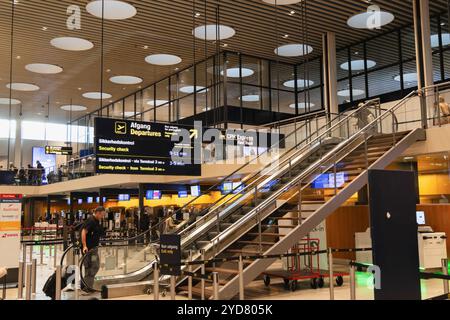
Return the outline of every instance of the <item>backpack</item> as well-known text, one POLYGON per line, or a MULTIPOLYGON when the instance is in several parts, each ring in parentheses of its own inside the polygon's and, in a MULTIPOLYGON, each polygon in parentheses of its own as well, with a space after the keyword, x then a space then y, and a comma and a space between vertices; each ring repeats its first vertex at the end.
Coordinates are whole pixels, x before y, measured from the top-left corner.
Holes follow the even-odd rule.
POLYGON ((53 300, 55 300, 56 292, 56 272, 54 272, 47 280, 44 285, 43 290, 44 294, 49 297, 53 300))

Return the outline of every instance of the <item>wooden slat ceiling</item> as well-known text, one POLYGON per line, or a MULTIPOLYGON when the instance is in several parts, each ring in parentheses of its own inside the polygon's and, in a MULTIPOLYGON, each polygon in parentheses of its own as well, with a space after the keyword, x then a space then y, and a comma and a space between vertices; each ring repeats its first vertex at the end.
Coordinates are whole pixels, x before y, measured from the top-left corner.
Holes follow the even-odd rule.
MULTIPOLYGON (((175 67, 182 69, 193 63, 194 59, 199 60, 214 53, 216 46, 209 41, 206 50, 204 41, 196 40, 194 51, 193 27, 207 23, 216 23, 216 7, 220 4, 220 23, 231 26, 236 30, 236 36, 223 42, 228 45, 227 49, 265 58, 298 64, 303 58, 282 59, 274 54, 274 49, 279 45, 291 43, 301 43, 305 40, 300 15, 300 4, 276 7, 259 0, 222 0, 218 1, 188 0, 126 0, 137 8, 138 14, 131 19, 118 21, 105 20, 104 51, 104 70, 111 69, 109 73, 104 74, 104 91, 113 94, 113 101, 138 89, 136 85, 126 87, 108 82, 109 77, 116 75, 135 75, 144 79, 143 87, 152 83, 174 72, 174 67, 163 67, 148 65, 143 59, 151 53, 167 53, 179 55, 184 61, 175 67), (201 13, 199 18, 193 18, 193 12, 201 13), (297 14, 289 15, 290 10, 295 10, 297 14), (286 39, 282 38, 285 34, 290 36, 286 39)), ((28 93, 13 91, 13 97, 22 100, 24 118, 44 118, 45 110, 41 107, 46 104, 49 95, 51 103, 50 121, 68 120, 68 114, 60 110, 58 105, 72 103, 86 105, 90 111, 98 108, 99 102, 82 98, 81 93, 89 91, 100 91, 101 20, 86 12, 85 6, 90 0, 21 0, 15 6, 13 60, 13 82, 24 82, 37 84, 42 90, 28 93), (50 39, 60 36, 73 36, 92 40, 95 48, 84 52, 73 52, 56 49, 50 45, 50 39), (56 75, 41 75, 28 72, 24 67, 30 63, 50 63, 62 66, 65 71, 56 75), (77 4, 82 8, 81 30, 70 31, 66 28, 67 6, 77 4)), ((393 13, 396 18, 394 22, 381 30, 355 30, 348 27, 346 21, 352 15, 366 10, 368 3, 364 0, 305 0, 307 9, 307 42, 315 48, 310 57, 321 55, 321 35, 328 30, 336 32, 338 48, 350 45, 383 32, 408 24, 412 22, 412 3, 408 0, 380 0, 376 2, 380 7, 393 13)), ((0 97, 9 97, 9 91, 5 86, 9 82, 10 62, 11 4, 9 0, 1 0, 0 8, 0 97)), ((446 0, 432 0, 430 5, 432 14, 446 9, 446 0)), ((0 119, 8 116, 3 105, 0 109, 0 119)), ((386 44, 379 43, 381 53, 386 44)), ((82 115, 78 112, 74 117, 82 115)))

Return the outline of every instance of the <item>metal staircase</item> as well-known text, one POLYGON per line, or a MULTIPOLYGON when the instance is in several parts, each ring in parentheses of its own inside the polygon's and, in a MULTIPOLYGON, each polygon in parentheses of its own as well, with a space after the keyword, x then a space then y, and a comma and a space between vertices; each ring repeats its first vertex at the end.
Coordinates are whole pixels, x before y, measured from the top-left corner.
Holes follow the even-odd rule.
MULTIPOLYGON (((385 168, 416 141, 425 139, 425 131, 420 128, 405 128, 397 123, 396 112, 400 112, 408 96, 390 109, 382 111, 367 122, 367 116, 370 105, 363 106, 331 125, 314 139, 301 147, 290 157, 283 160, 272 175, 261 175, 265 178, 259 181, 236 199, 231 199, 232 204, 222 210, 220 206, 208 213, 210 220, 201 225, 197 225, 193 232, 183 235, 183 249, 202 249, 205 253, 191 255, 191 259, 227 258, 233 256, 282 254, 289 250, 329 215, 342 205, 345 201, 367 184, 367 170, 385 168), (312 183, 316 182, 324 176, 332 177, 333 185, 314 185, 314 191, 312 183), (313 197, 320 190, 320 197, 313 197), (254 193, 247 192, 254 187, 254 193), (281 233, 281 228, 289 231, 281 233)), ((206 272, 215 272, 219 273, 220 299, 232 299, 238 292, 239 286, 237 262, 216 263, 206 266, 206 272)), ((262 259, 254 261, 244 260, 244 285, 250 283, 269 267, 276 259, 262 259)), ((200 293, 200 282, 193 287, 193 293, 200 293)), ((178 291, 186 291, 182 278, 178 291)), ((212 295, 212 288, 206 288, 206 295, 212 295)))

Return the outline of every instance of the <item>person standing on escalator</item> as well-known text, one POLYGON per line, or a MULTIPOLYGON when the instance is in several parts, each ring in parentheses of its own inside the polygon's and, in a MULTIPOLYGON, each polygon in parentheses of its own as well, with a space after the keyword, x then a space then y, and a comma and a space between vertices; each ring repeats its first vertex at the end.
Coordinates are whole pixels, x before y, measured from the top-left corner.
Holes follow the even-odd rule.
MULTIPOLYGON (((105 208, 100 206, 95 209, 92 216, 85 222, 82 228, 81 235, 82 247, 82 251, 83 255, 88 254, 86 258, 84 263, 85 271, 85 275, 84 280, 86 284, 89 288, 93 288, 95 276, 100 268, 100 261, 98 253, 98 247, 100 242, 100 238, 106 233, 100 223, 105 214, 105 208)), ((88 291, 88 288, 84 288, 83 291, 88 291)))

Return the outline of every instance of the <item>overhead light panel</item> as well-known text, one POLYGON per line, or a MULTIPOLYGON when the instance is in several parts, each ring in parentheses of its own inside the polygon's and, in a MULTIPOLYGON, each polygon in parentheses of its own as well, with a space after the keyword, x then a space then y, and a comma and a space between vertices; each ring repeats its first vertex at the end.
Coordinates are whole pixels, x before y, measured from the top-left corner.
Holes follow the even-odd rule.
POLYGON ((197 38, 204 40, 215 41, 220 40, 224 40, 233 37, 237 32, 231 27, 224 25, 208 24, 210 25, 204 25, 197 27, 193 31, 193 35, 197 38))
POLYGON ((347 20, 347 23, 350 27, 358 29, 369 29, 371 30, 380 28, 391 23, 396 17, 391 13, 386 11, 369 11, 367 12, 363 12, 355 15, 351 17, 347 20))
MULTIPOLYGON (((346 90, 342 90, 338 91, 338 96, 345 97, 350 97, 350 90, 348 89, 344 89, 346 90)), ((365 91, 363 90, 358 89, 354 89, 352 90, 352 94, 355 98, 355 96, 361 96, 365 94, 365 91)))
MULTIPOLYGON (((308 105, 310 109, 311 108, 315 107, 315 104, 313 103, 307 103, 309 104, 302 102, 298 103, 297 104, 297 109, 306 109, 306 108, 308 105)), ((290 103, 289 108, 294 109, 296 109, 296 104, 294 103, 295 104, 291 104, 290 103)))
POLYGON ((55 38, 50 41, 51 45, 59 49, 71 51, 83 51, 91 49, 94 47, 93 43, 87 40, 81 38, 71 37, 57 37, 59 38, 55 38))
MULTIPOLYGON (((246 68, 240 68, 236 67, 238 68, 230 68, 226 70, 227 77, 234 78, 239 78, 242 73, 242 77, 246 77, 251 76, 255 73, 254 72, 252 69, 246 68)), ((224 75, 224 71, 223 70, 219 73, 223 76, 224 75)))
POLYGON ((287 87, 291 88, 295 88, 295 84, 297 81, 297 88, 301 88, 310 87, 314 84, 314 81, 310 80, 302 79, 297 79, 296 81, 294 80, 290 80, 283 83, 284 86, 287 87))
POLYGON ((158 100, 151 100, 146 103, 149 105, 158 107, 166 104, 170 102, 167 100, 160 100, 156 99, 158 100))
MULTIPOLYGON (((350 64, 352 71, 360 71, 365 70, 365 60, 352 60, 350 64)), ((370 69, 376 66, 376 62, 372 60, 366 60, 367 62, 367 69, 370 69)), ((346 62, 340 65, 341 69, 345 70, 349 70, 349 62, 346 62)))
POLYGON ((33 84, 25 83, 10 83, 6 85, 7 88, 18 91, 36 91, 40 90, 39 86, 33 84))
POLYGON ((274 5, 288 5, 298 3, 304 1, 302 0, 263 0, 263 2, 274 5))
POLYGON ((112 77, 109 79, 112 83, 125 85, 129 85, 138 84, 144 81, 142 80, 144 79, 135 76, 119 75, 121 76, 116 76, 112 77))
POLYGON ((16 99, 2 98, 0 98, 0 104, 4 105, 8 105, 10 104, 14 105, 22 103, 21 102, 21 101, 16 99))
POLYGON ((82 94, 83 97, 89 99, 93 99, 97 100, 102 99, 108 99, 112 97, 112 95, 107 93, 95 92, 87 92, 82 94))
POLYGON ((34 64, 29 64, 25 66, 25 69, 31 72, 42 74, 55 74, 63 72, 63 68, 59 66, 51 64, 39 63, 32 63, 34 64))
POLYGON ((245 95, 241 97, 240 96, 240 100, 244 101, 245 102, 256 102, 260 101, 260 96, 258 95, 245 95))
POLYGON ((84 106, 80 105, 64 105, 59 108, 66 111, 73 111, 78 112, 87 110, 88 109, 84 106))
POLYGON ((126 19, 131 18, 137 14, 136 8, 132 5, 124 1, 114 0, 104 0, 104 6, 102 0, 96 0, 92 1, 86 5, 86 10, 91 14, 99 18, 103 18, 109 20, 122 20, 126 19))
POLYGON ((164 66, 174 65, 178 64, 182 62, 181 58, 175 55, 167 54, 154 54, 146 57, 145 60, 147 63, 155 65, 164 66))
POLYGON ((284 45, 279 47, 274 50, 275 54, 286 57, 292 57, 303 56, 309 54, 313 52, 313 48, 309 45, 303 44, 287 44, 289 45, 284 45))
POLYGON ((193 90, 197 90, 198 93, 204 93, 208 91, 209 90, 202 86, 195 86, 197 87, 191 86, 184 86, 179 89, 179 91, 183 93, 190 94, 196 92, 193 90))

